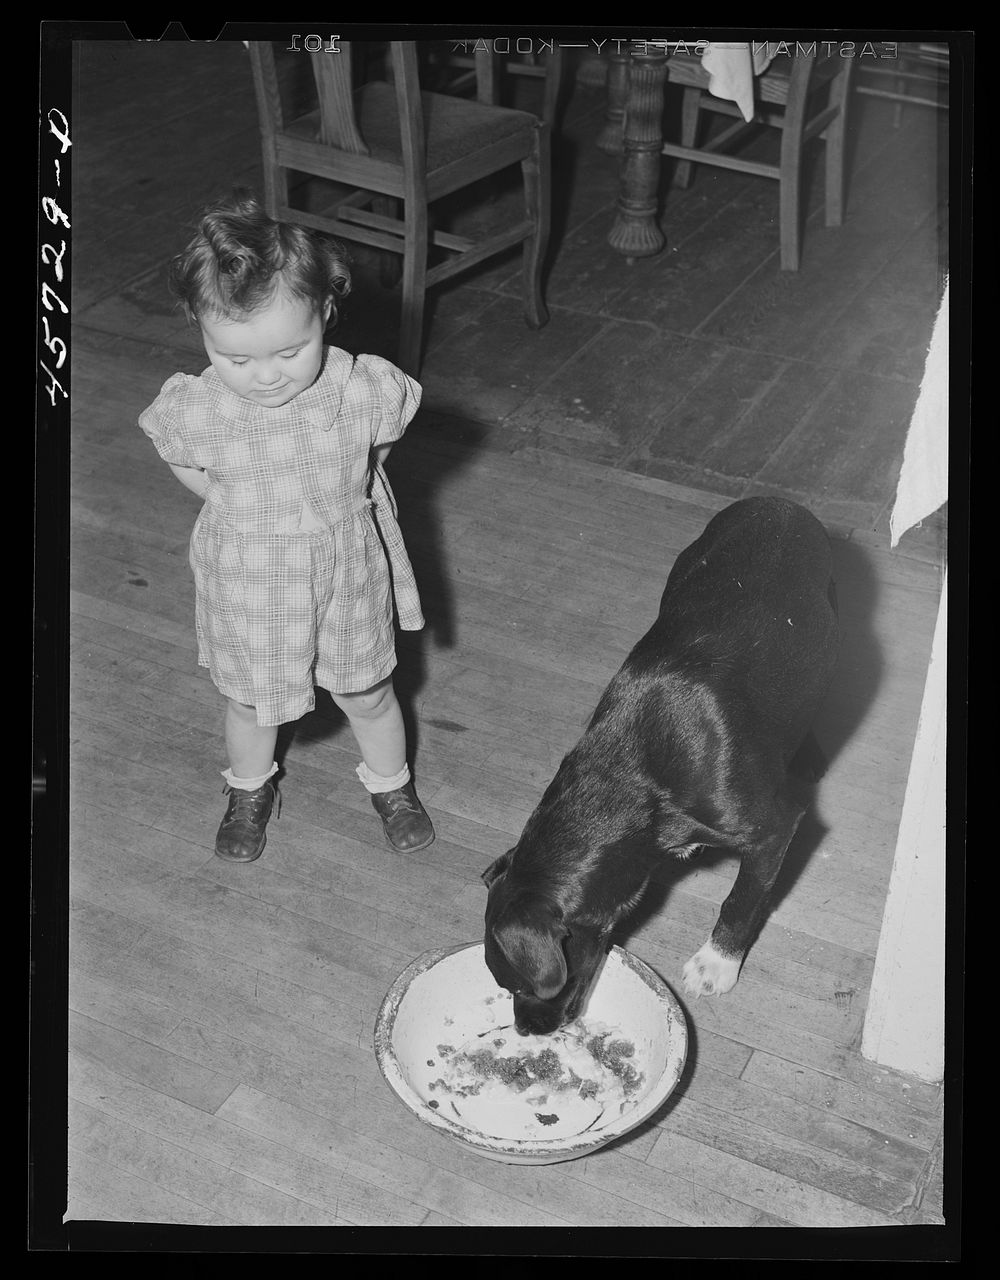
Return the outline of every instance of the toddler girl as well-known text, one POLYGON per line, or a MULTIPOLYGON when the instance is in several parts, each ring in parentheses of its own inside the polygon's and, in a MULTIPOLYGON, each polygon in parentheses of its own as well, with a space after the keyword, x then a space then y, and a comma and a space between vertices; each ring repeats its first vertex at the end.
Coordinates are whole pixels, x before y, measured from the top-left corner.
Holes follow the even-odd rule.
POLYGON ((324 342, 324 331, 350 287, 350 274, 341 245, 269 218, 251 193, 242 190, 204 213, 195 237, 171 265, 171 287, 199 328, 211 366, 199 376, 175 373, 138 421, 177 478, 205 501, 192 533, 190 558, 195 579, 198 658, 224 697, 228 806, 214 848, 223 859, 248 863, 261 855, 276 794, 274 752, 278 728, 314 707, 314 684, 327 689, 348 719, 363 758, 357 770, 394 850, 411 851, 429 846, 435 834, 410 780, 402 715, 393 690, 395 608, 401 628, 415 631, 424 625, 414 577, 396 518, 396 506, 382 463, 420 405, 420 385, 379 356, 351 356, 324 342))

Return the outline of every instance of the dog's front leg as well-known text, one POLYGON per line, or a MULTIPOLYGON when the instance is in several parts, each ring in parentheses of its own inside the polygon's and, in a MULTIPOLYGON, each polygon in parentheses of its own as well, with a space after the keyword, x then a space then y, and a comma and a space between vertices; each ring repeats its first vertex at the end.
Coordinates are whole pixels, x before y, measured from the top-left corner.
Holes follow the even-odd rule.
POLYGON ((779 840, 744 855, 733 887, 723 904, 716 924, 709 939, 685 964, 682 971, 685 988, 693 996, 725 994, 736 984, 745 955, 752 942, 767 907, 771 892, 801 815, 795 817, 789 832, 786 828, 779 840))

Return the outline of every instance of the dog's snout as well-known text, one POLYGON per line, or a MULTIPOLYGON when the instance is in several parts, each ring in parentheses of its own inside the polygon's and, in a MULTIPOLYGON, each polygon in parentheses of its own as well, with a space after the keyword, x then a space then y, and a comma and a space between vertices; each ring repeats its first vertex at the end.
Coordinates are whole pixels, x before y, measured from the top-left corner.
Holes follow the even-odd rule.
POLYGON ((514 1023, 517 1033, 522 1036, 551 1034, 573 1018, 568 1017, 564 1002, 558 1000, 548 1001, 530 996, 516 996, 514 1003, 514 1023))

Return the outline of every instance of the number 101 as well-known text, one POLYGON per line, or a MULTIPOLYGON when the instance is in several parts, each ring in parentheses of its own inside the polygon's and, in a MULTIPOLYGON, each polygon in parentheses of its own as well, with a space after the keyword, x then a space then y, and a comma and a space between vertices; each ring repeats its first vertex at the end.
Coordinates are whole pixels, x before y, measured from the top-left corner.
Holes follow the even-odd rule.
POLYGON ((341 50, 338 44, 339 34, 329 36, 325 45, 321 36, 314 34, 307 35, 303 38, 300 34, 292 34, 291 43, 287 48, 291 51, 299 51, 303 48, 309 52, 324 52, 339 53, 341 50), (299 39, 303 41, 302 47, 298 43, 299 39))

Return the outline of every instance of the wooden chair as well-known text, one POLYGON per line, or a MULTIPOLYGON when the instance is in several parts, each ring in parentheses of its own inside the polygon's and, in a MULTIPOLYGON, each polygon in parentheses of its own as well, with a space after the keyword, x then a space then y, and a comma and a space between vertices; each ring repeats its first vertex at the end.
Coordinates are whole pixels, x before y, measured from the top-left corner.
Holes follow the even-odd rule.
POLYGON ((250 48, 262 140, 265 203, 270 216, 402 256, 402 290, 399 365, 414 376, 420 368, 426 290, 516 245, 523 244, 522 286, 525 318, 530 328, 540 328, 549 320, 541 288, 541 273, 548 240, 550 213, 550 132, 547 124, 533 114, 420 90, 415 42, 390 42, 391 79, 354 84, 350 44, 342 44, 340 53, 294 51, 291 58, 309 57, 316 101, 286 112, 273 43, 251 41, 250 48), (433 229, 429 211, 434 202, 513 165, 520 165, 524 192, 523 216, 477 240, 433 229), (322 178, 331 184, 330 206, 317 213, 292 206, 290 175, 297 173, 322 178), (445 251, 445 261, 429 265, 431 248, 445 251))
POLYGON ((856 90, 859 94, 889 100, 894 103, 893 125, 898 128, 901 123, 903 110, 906 105, 927 106, 940 110, 949 110, 949 85, 950 51, 946 43, 925 42, 916 44, 905 43, 898 46, 898 61, 896 65, 877 63, 870 67, 864 61, 859 65, 856 90))
POLYGON ((663 143, 662 154, 680 159, 672 179, 679 188, 690 185, 692 164, 702 163, 774 179, 780 184, 780 265, 783 270, 798 270, 801 244, 801 172, 804 143, 818 135, 825 140, 826 162, 825 225, 838 226, 843 222, 846 106, 852 77, 854 58, 806 56, 800 53, 793 57, 778 57, 754 83, 759 107, 752 122, 745 122, 736 105, 708 94, 708 77, 697 55, 676 54, 666 60, 668 81, 684 86, 680 144, 663 143), (781 129, 780 161, 769 165, 722 151, 736 136, 761 123, 781 129), (735 122, 699 147, 696 143, 704 111, 737 118, 735 122), (819 96, 825 99, 810 116, 812 101, 819 96))

